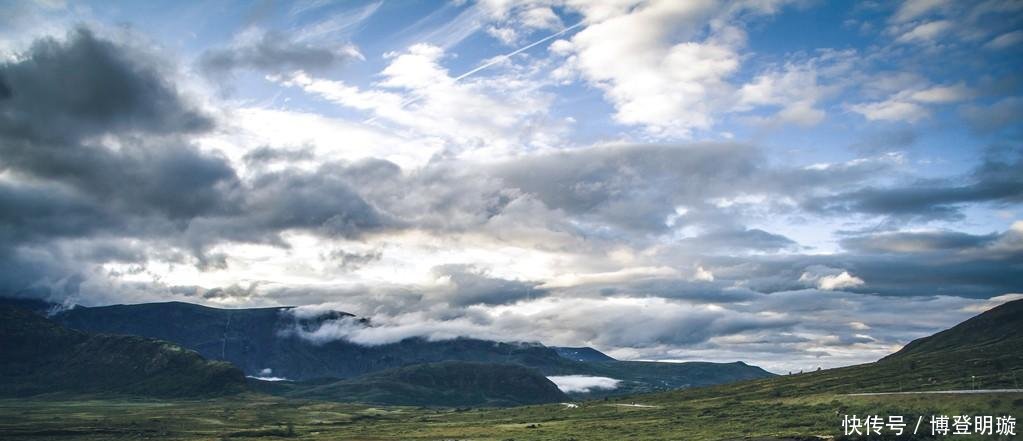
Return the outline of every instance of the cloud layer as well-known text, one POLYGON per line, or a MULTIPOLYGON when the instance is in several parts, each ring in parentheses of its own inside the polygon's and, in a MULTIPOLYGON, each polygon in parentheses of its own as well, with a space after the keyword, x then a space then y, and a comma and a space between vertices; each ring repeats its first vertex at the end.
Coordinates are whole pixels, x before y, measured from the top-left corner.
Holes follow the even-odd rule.
POLYGON ((623 359, 749 361, 777 370, 834 366, 871 360, 1023 292, 1023 183, 1019 117, 1018 32, 1005 23, 1022 12, 1006 2, 920 2, 852 7, 834 27, 872 43, 793 48, 769 37, 811 6, 774 2, 590 2, 574 1, 482 2, 446 5, 387 36, 359 33, 385 26, 386 5, 373 3, 345 9, 295 4, 281 21, 256 19, 216 41, 199 35, 194 46, 169 44, 142 29, 123 29, 97 18, 71 28, 51 16, 61 9, 12 8, 24 20, 51 23, 38 35, 5 43, 0 75, 0 294, 87 304, 180 300, 223 306, 299 305, 296 314, 341 309, 369 319, 336 318, 300 335, 318 342, 342 339, 373 346, 411 337, 445 339, 463 336, 573 346, 590 345, 623 359), (927 67, 936 56, 959 68, 934 72, 927 67))

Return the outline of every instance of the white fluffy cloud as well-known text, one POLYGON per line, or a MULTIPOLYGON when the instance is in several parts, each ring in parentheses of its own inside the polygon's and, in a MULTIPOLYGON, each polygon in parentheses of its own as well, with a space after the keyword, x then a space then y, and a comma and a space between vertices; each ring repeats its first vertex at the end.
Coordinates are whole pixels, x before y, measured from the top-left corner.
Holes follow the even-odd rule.
POLYGON ((745 39, 742 31, 721 20, 711 20, 721 14, 714 2, 686 2, 661 1, 640 5, 609 17, 604 7, 583 7, 588 25, 571 39, 575 51, 569 61, 583 78, 600 88, 616 109, 615 120, 623 124, 643 126, 652 134, 660 136, 689 136, 693 130, 703 130, 711 127, 714 114, 724 105, 730 90, 727 80, 740 66, 740 55, 737 51, 745 39), (710 21, 709 36, 697 39, 710 21))
POLYGON ((862 286, 865 282, 860 278, 852 275, 847 271, 835 268, 831 268, 820 265, 816 265, 807 268, 805 272, 800 276, 799 281, 810 284, 822 290, 831 291, 862 286))
POLYGON ((864 284, 863 280, 850 274, 846 270, 838 274, 820 277, 817 282, 818 288, 829 291, 838 289, 856 287, 864 284))

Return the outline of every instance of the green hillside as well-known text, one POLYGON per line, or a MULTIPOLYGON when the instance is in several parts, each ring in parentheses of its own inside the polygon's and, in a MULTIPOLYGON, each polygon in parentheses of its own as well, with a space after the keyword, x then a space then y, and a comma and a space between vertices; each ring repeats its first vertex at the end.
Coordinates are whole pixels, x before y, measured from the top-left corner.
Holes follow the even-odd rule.
POLYGON ((461 407, 468 406, 508 406, 557 402, 569 399, 552 382, 535 370, 517 365, 462 362, 443 362, 409 366, 375 373, 351 379, 312 385, 297 384, 278 386, 276 393, 295 398, 308 398, 338 401, 396 405, 437 406, 461 407))
POLYGON ((171 343, 132 336, 89 334, 64 328, 42 317, 22 309, 0 306, 0 351, 3 355, 3 361, 0 365, 0 396, 27 396, 48 393, 76 394, 85 393, 111 395, 123 394, 162 397, 185 397, 214 396, 236 393, 244 390, 245 379, 241 372, 227 363, 208 361, 193 352, 171 343))
POLYGON ((910 359, 915 356, 939 353, 944 354, 966 352, 992 355, 996 351, 1023 352, 1020 333, 1023 328, 1023 301, 1019 300, 1006 303, 939 333, 912 341, 901 350, 885 359, 910 359))

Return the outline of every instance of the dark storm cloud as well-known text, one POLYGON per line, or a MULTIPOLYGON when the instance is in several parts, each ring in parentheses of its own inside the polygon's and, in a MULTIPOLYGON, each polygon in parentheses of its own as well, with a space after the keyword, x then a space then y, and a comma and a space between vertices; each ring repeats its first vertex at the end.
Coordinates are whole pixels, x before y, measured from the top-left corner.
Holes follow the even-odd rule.
POLYGON ((222 193, 237 182, 233 170, 224 158, 201 153, 178 135, 208 130, 213 121, 182 98, 160 70, 159 65, 152 57, 133 48, 100 39, 87 29, 79 29, 69 34, 65 42, 45 38, 33 44, 21 58, 0 66, 0 75, 10 92, 10 98, 0 101, 0 166, 19 175, 62 184, 108 206, 119 206, 126 213, 157 211, 173 218, 186 218, 228 204, 222 193), (97 144, 97 136, 114 136, 119 145, 116 149, 97 144))
POLYGON ((276 148, 269 146, 263 146, 254 149, 246 153, 242 158, 246 165, 253 166, 258 166, 273 162, 282 161, 300 161, 311 160, 315 159, 312 149, 308 147, 290 149, 276 148))
MULTIPOLYGON (((353 190, 349 182, 363 183, 380 173, 375 164, 320 169, 319 173, 264 173, 243 184, 226 158, 200 151, 191 141, 191 136, 210 130, 215 122, 174 87, 173 74, 160 58, 125 42, 104 39, 85 28, 70 32, 64 41, 51 38, 37 40, 20 57, 0 65, 0 82, 5 93, 0 102, 0 166, 16 179, 0 184, 0 235, 5 239, 2 254, 7 268, 36 268, 19 274, 5 273, 4 291, 16 291, 32 284, 30 280, 58 279, 87 270, 91 263, 39 265, 38 257, 58 251, 56 241, 95 237, 135 237, 160 246, 182 247, 192 251, 200 269, 226 268, 226 255, 206 251, 224 240, 274 243, 283 229, 306 229, 327 235, 354 236, 389 222, 353 190)), ((249 157, 255 162, 275 154, 269 150, 249 157)))
POLYGON ((442 296, 451 306, 464 306, 480 304, 494 305, 512 303, 518 301, 546 296, 547 291, 537 288, 537 283, 503 279, 489 275, 486 271, 471 265, 444 265, 433 268, 433 272, 437 275, 448 278, 454 287, 442 296))
POLYGON ((293 172, 274 173, 261 175, 252 182, 249 196, 244 211, 247 219, 270 231, 279 231, 289 229, 306 229, 317 230, 328 236, 337 235, 347 237, 357 236, 366 230, 380 229, 392 222, 361 197, 352 183, 363 170, 359 165, 349 166, 333 164, 320 167, 315 173, 293 172))
POLYGON ((6 81, 2 75, 0 75, 0 100, 4 100, 8 99, 12 97, 12 91, 6 81))
POLYGON ((77 237, 87 235, 110 226, 120 226, 118 217, 88 200, 84 200, 72 191, 57 185, 20 185, 0 182, 0 242, 8 246, 26 242, 44 241, 54 237, 77 237))
POLYGON ((214 75, 229 74, 239 69, 251 69, 274 73, 282 73, 297 70, 317 71, 327 69, 361 57, 354 47, 322 44, 314 44, 292 40, 289 36, 278 32, 267 32, 230 47, 207 50, 199 60, 200 67, 209 74, 214 75))
POLYGON ((214 122, 177 91, 164 65, 155 56, 128 44, 102 39, 86 28, 71 31, 64 40, 49 38, 38 40, 18 57, 0 65, 0 75, 6 98, 0 100, 0 167, 13 177, 0 186, 2 254, 5 270, 0 288, 7 292, 45 289, 56 281, 79 277, 91 262, 75 262, 53 241, 109 235, 145 237, 161 236, 195 215, 231 209, 231 188, 238 184, 233 170, 224 158, 199 152, 183 137, 209 130, 214 122))
POLYGON ((155 134, 194 132, 210 129, 212 121, 185 101, 165 77, 161 65, 154 57, 132 47, 101 39, 88 29, 80 28, 70 33, 65 41, 48 38, 37 40, 21 57, 0 66, 0 76, 8 91, 8 97, 0 102, 0 131, 7 137, 38 143, 49 143, 55 148, 67 147, 60 144, 77 143, 82 137, 120 131, 137 131, 155 134))
POLYGON ((359 239, 369 233, 386 231, 403 227, 401 221, 378 209, 360 194, 361 183, 373 173, 374 163, 327 163, 310 172, 291 169, 254 175, 241 189, 237 210, 226 213, 209 213, 205 216, 193 218, 180 238, 199 260, 200 265, 212 269, 226 268, 225 256, 210 255, 207 251, 217 244, 227 242, 268 244, 283 247, 289 246, 280 236, 283 231, 294 230, 306 231, 325 237, 359 239))

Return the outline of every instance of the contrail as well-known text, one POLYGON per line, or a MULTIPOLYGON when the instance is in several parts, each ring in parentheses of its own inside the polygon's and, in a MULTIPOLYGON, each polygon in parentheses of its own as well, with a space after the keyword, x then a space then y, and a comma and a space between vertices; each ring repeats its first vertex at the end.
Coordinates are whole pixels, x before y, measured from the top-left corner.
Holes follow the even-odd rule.
POLYGON ((458 81, 513 56, 561 35, 582 25, 584 21, 580 21, 573 25, 563 29, 562 30, 509 53, 496 57, 491 61, 475 68, 453 79, 454 83, 458 81))
MULTIPOLYGON (((478 72, 503 61, 509 58, 568 32, 583 25, 585 20, 580 21, 555 33, 508 53, 497 56, 490 61, 481 65, 454 78, 451 82, 457 82, 478 72)), ((417 96, 405 101, 399 105, 399 110, 422 99, 422 96, 417 96)), ((368 119, 363 123, 369 123, 374 121, 378 118, 375 116, 368 119)))

